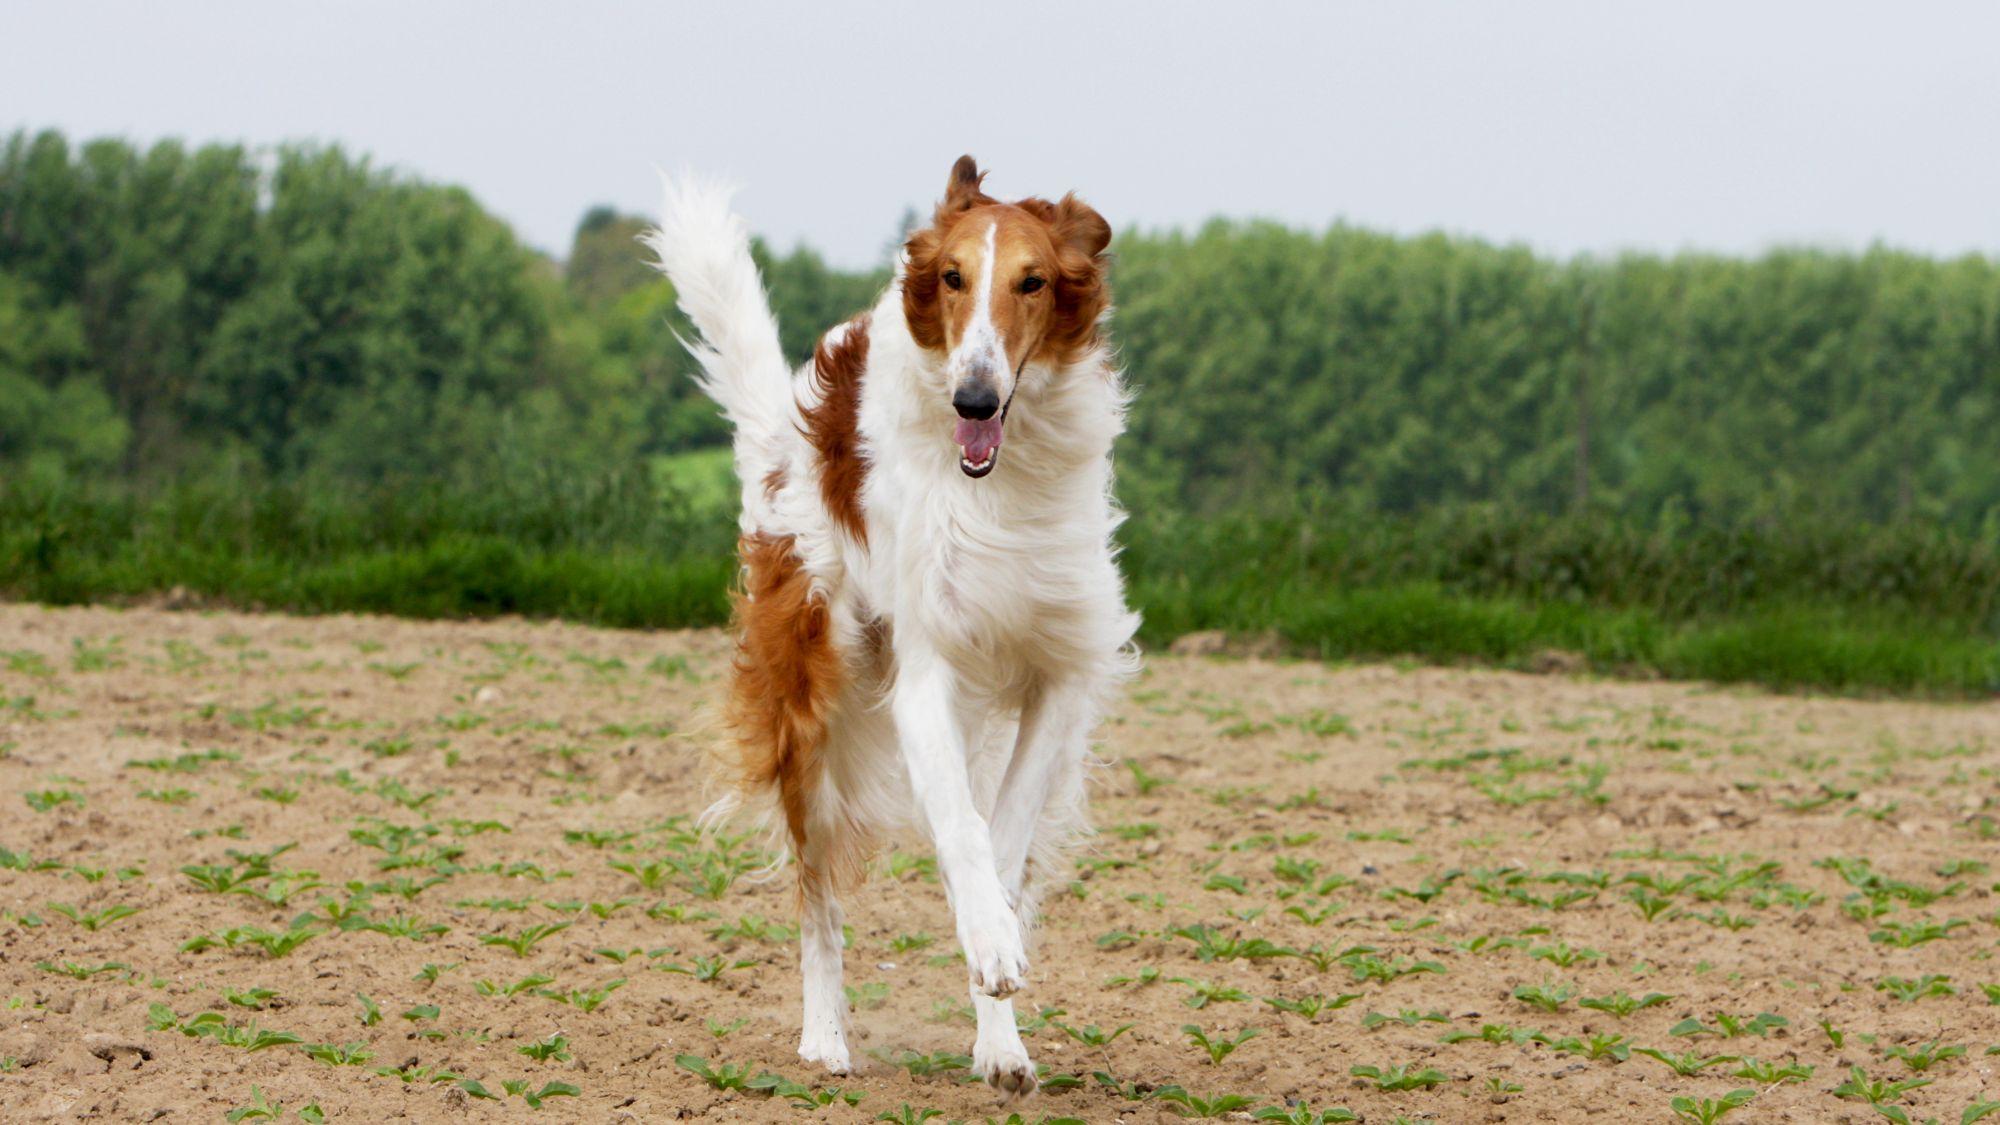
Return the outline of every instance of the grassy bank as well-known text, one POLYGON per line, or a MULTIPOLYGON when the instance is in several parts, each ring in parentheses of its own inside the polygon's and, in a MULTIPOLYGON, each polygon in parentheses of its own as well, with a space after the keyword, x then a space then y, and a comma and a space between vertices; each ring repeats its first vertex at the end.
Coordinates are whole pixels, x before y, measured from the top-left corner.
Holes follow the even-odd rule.
MULTIPOLYGON (((1729 527, 1546 518, 1474 508, 1403 520, 1329 508, 1273 518, 1206 520, 1143 513, 1126 526, 1124 563, 1150 646, 1199 629, 1278 637, 1298 654, 1330 658, 1395 657, 1533 667, 1557 650, 1600 671, 1843 691, 1974 697, 2000 691, 2000 557, 1991 535, 1911 526, 1857 526, 1812 519, 1729 527)), ((0 486, 0 593, 54 604, 144 598, 181 588, 195 601, 312 613, 350 611, 424 617, 524 614, 627 627, 711 626, 725 620, 734 524, 709 496, 692 504, 658 472, 582 480, 527 474, 480 489, 425 487, 368 492, 218 479, 148 493, 46 480, 0 486)))

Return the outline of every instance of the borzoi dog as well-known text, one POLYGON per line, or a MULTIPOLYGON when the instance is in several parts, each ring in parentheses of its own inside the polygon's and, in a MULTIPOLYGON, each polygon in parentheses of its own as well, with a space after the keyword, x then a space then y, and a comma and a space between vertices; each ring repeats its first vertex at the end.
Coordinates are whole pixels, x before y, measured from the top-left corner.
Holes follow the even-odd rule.
POLYGON ((974 1067, 1006 1101, 1032 1093, 1037 1082, 1007 998, 1028 981, 1027 934, 1037 915, 1037 881, 1060 874, 1064 845, 1086 829, 1082 772, 1105 695, 1133 669, 1136 617, 1126 609, 1111 536, 1121 517, 1112 497, 1110 453, 1126 400, 1105 339, 1107 222, 1075 196, 1004 203, 982 191, 983 175, 967 156, 957 161, 930 225, 909 236, 895 279, 873 309, 825 333, 810 364, 789 372, 741 223, 721 190, 670 180, 661 224, 645 237, 702 339, 688 344, 703 369, 698 381, 734 424, 734 466, 743 487, 736 659, 725 712, 734 795, 722 807, 771 796, 783 817, 798 877, 803 1008, 800 1055, 840 1075, 850 1070, 838 889, 857 883, 879 836, 912 827, 933 841, 978 1015, 974 1067))

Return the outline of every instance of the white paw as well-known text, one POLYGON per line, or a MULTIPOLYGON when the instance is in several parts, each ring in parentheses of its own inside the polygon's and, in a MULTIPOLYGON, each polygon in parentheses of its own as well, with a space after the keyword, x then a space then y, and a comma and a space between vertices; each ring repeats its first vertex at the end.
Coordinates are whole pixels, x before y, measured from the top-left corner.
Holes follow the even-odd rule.
POLYGON ((960 936, 973 988, 986 996, 1004 998, 1025 987, 1028 963, 1019 928, 1012 913, 1001 908, 999 919, 992 923, 967 927, 960 936))
POLYGON ((1035 1094, 1038 1086, 1035 1066, 1022 1049, 1018 1047, 987 1052, 975 1045, 974 1058, 974 1070, 995 1092, 1002 1107, 1018 1103, 1035 1094))
POLYGON ((848 1075, 851 1070, 850 1060, 844 1037, 837 1031, 829 1033, 807 1031, 802 1037, 799 1054, 806 1063, 823 1065, 830 1075, 848 1075))

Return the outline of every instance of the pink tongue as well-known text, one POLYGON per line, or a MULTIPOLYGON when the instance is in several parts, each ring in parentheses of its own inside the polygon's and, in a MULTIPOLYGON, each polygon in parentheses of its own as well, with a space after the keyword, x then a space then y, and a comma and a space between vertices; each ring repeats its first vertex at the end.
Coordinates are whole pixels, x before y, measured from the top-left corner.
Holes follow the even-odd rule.
POLYGON ((954 441, 962 447, 966 458, 975 465, 983 464, 1000 445, 1002 440, 1003 419, 998 414, 987 420, 961 419, 955 424, 954 441))

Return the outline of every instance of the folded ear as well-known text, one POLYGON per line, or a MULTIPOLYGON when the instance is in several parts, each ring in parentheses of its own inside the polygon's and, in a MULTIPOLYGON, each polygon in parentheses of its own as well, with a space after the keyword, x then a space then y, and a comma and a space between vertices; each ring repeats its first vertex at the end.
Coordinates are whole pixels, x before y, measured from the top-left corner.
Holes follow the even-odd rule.
POLYGON ((1105 250, 1112 238, 1111 228, 1099 213, 1071 193, 1064 196, 1056 206, 1052 224, 1057 241, 1094 259, 1105 250))
POLYGON ((981 189, 981 183, 985 174, 979 170, 973 157, 968 154, 958 158, 951 171, 944 197, 938 208, 939 217, 970 209, 985 197, 981 189))

